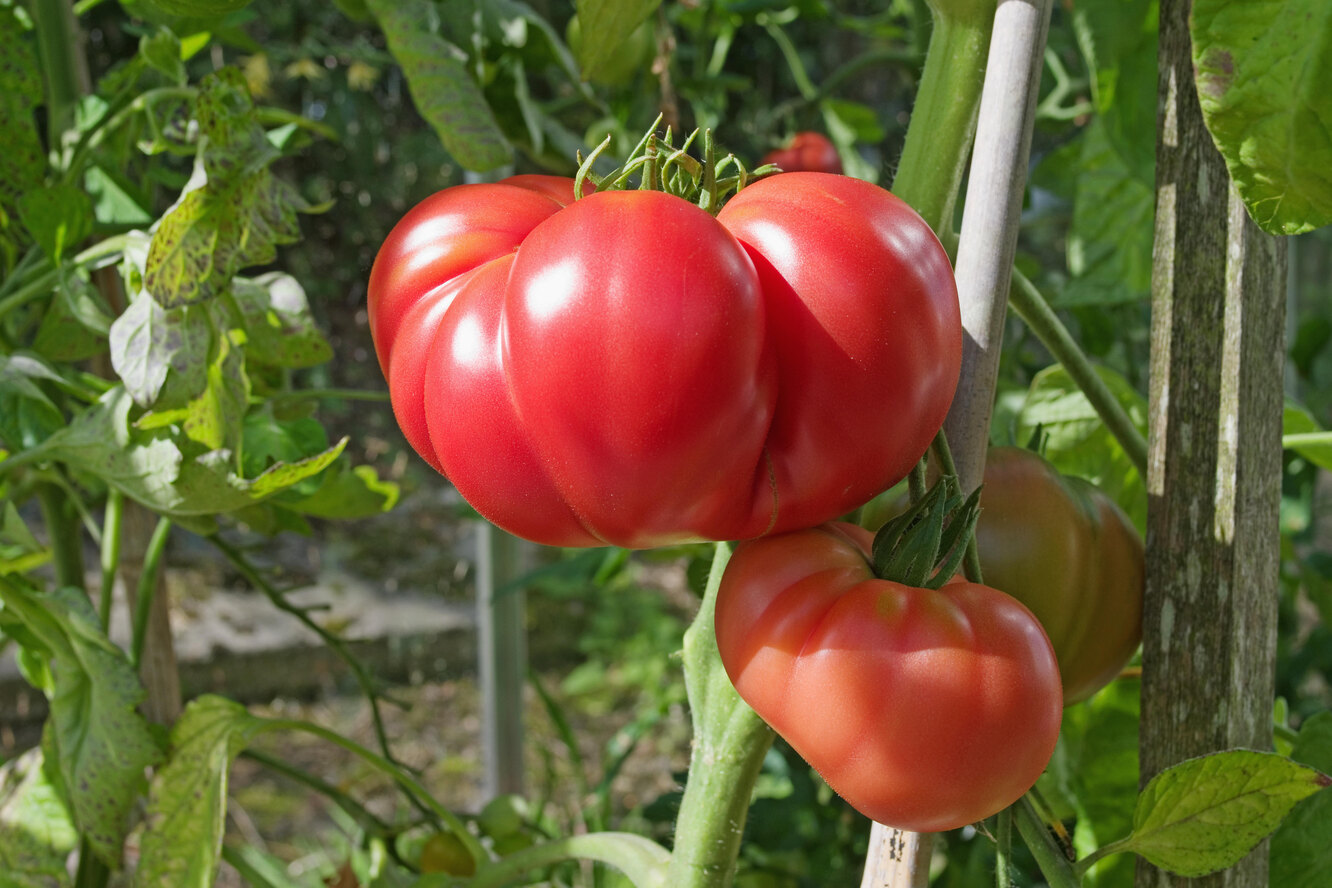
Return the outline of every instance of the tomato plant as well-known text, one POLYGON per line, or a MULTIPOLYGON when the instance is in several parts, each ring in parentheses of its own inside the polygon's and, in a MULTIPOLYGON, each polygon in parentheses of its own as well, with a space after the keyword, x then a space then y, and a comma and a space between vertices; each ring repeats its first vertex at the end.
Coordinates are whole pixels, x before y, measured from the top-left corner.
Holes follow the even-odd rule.
POLYGON ((1017 600, 988 586, 954 580, 936 591, 877 578, 871 565, 871 533, 853 525, 837 523, 739 544, 723 576, 716 603, 716 635, 722 663, 740 695, 854 807, 878 822, 919 831, 949 830, 987 817, 1015 801, 1037 780, 1053 752, 1061 721, 1061 693, 1054 653, 1038 622, 1017 600))
POLYGON ((822 172, 839 174, 843 173, 843 164, 835 146, 828 138, 820 133, 811 131, 803 131, 795 134, 779 148, 769 152, 762 158, 762 164, 773 164, 781 168, 782 172, 805 171, 822 172))
POLYGON ((678 196, 650 190, 597 192, 574 201, 571 180, 531 176, 443 190, 415 207, 391 232, 374 265, 369 286, 369 323, 397 416, 409 441, 482 515, 519 536, 550 544, 646 547, 693 539, 738 539, 809 526, 854 508, 907 473, 941 424, 958 378, 961 340, 956 292, 947 256, 928 226, 904 203, 870 183, 826 174, 796 173, 754 182, 730 200, 715 218, 678 196))
MULTIPOLYGON (((656 49, 654 30, 651 16, 634 29, 625 40, 617 45, 614 51, 589 79, 593 83, 609 86, 622 86, 629 83, 638 74, 650 66, 656 49)), ((578 16, 574 14, 566 27, 566 38, 570 51, 576 56, 581 56, 582 44, 582 28, 578 16)))
POLYGON ((1040 620, 1053 644, 1062 676, 1066 705, 1083 700, 1114 678, 1131 657, 1141 638, 1145 547, 1125 513, 1099 489, 1080 478, 1063 476, 1046 460, 1029 450, 1000 446, 989 451, 984 478, 983 509, 975 533, 986 582, 1021 600, 1040 620))

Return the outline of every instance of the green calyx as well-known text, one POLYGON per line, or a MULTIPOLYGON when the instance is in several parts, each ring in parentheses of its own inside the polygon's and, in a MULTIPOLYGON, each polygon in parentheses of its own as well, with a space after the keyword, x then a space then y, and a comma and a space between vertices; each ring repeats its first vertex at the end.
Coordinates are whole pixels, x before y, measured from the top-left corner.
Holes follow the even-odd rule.
POLYGON ((719 211, 725 199, 759 177, 780 171, 770 163, 750 172, 734 154, 728 153, 718 161, 711 130, 693 130, 678 148, 674 145, 672 130, 668 126, 663 136, 656 133, 661 121, 660 115, 622 165, 607 175, 596 175, 591 167, 611 143, 610 135, 585 158, 579 153, 574 192, 580 198, 584 196, 584 183, 591 182, 597 191, 638 189, 658 191, 675 195, 691 202, 713 215, 719 211), (689 152, 697 140, 702 142, 702 159, 695 158, 689 152))
POLYGON ((920 588, 938 589, 952 577, 963 561, 979 516, 980 488, 963 500, 956 476, 949 475, 943 477, 917 502, 901 515, 887 522, 876 534, 872 548, 873 571, 881 578, 920 588))

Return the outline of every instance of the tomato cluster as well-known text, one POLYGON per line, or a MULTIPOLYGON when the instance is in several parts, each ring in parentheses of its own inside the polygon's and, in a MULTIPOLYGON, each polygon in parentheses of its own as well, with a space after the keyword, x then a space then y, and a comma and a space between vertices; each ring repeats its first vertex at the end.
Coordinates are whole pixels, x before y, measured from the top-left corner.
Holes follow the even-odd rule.
POLYGON ((572 180, 537 175, 445 189, 411 210, 389 235, 376 260, 369 283, 369 324, 399 422, 411 444, 485 517, 518 536, 553 545, 648 547, 696 539, 742 539, 814 525, 852 509, 900 479, 921 456, 946 414, 959 373, 962 334, 949 258, 929 228, 905 203, 872 184, 842 176, 792 172, 746 186, 714 217, 679 197, 655 191, 607 191, 574 199, 572 180))
POLYGON ((803 131, 795 134, 779 148, 769 152, 762 159, 762 164, 772 164, 777 166, 784 172, 808 171, 840 174, 844 171, 841 158, 832 142, 819 132, 803 131))

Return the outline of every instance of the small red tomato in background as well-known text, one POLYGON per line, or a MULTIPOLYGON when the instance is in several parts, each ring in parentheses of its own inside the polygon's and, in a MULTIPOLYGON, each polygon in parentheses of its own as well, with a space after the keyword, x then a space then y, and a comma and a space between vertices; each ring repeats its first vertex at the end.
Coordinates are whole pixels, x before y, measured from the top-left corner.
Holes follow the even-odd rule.
POLYGON ((775 164, 784 172, 805 171, 843 174, 843 164, 835 146, 827 137, 817 132, 803 131, 795 134, 780 148, 767 153, 762 159, 761 164, 775 164))
POLYGON ((1012 804, 1036 782, 1052 755, 1061 724, 1062 694, 1054 651, 1035 617, 1015 599, 987 586, 953 580, 935 592, 877 578, 870 564, 871 534, 860 527, 837 523, 739 544, 726 568, 717 597, 715 627, 721 659, 738 693, 855 808, 875 821, 913 831, 941 831, 978 821, 1012 804))
POLYGON ((1124 512, 1104 493, 1084 479, 1064 476, 1037 453, 1014 447, 997 447, 988 451, 976 538, 985 582, 1021 600, 1040 620, 1052 642, 1062 673, 1066 705, 1086 699, 1118 675, 1140 644, 1145 571, 1143 541, 1124 512))
POLYGON ((408 440, 483 516, 517 536, 552 545, 649 547, 701 539, 743 539, 817 524, 853 509, 902 478, 923 453, 947 414, 960 370, 961 331, 955 284, 947 255, 924 220, 886 190, 850 177, 793 172, 750 183, 712 216, 682 198, 656 191, 607 191, 573 201, 573 180, 534 176, 445 189, 413 208, 391 232, 375 261, 368 287, 370 328, 398 420, 408 440))

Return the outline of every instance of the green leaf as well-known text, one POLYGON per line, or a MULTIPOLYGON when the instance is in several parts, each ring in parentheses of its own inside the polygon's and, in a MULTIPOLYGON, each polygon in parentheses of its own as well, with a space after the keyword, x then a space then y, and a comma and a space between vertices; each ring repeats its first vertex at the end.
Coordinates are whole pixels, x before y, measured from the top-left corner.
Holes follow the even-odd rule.
MULTIPOLYGON (((1072 778, 1077 818, 1074 836, 1075 849, 1082 855, 1129 834, 1132 828, 1132 811, 1139 790, 1139 759, 1138 754, 1140 681, 1121 680, 1112 683, 1083 704, 1065 711, 1065 729, 1060 735, 1079 732, 1072 778)), ((1135 866, 1131 856, 1114 855, 1093 866, 1084 879, 1085 888, 1133 888, 1135 866)))
POLYGON ((17 232, 7 233, 6 228, 17 221, 19 199, 26 192, 41 185, 46 163, 41 140, 36 127, 34 111, 44 91, 38 60, 24 27, 16 16, 16 6, 0 6, 0 237, 19 242, 17 232))
POLYGON ((208 695, 191 702, 172 728, 167 762, 155 775, 148 804, 147 825, 140 843, 140 857, 132 888, 210 888, 214 884, 225 830, 229 775, 234 759, 266 725, 265 721, 249 714, 242 705, 221 697, 208 695))
POLYGON ((1241 4, 1224 0, 1194 0, 1190 25, 1197 87, 1203 118, 1254 221, 1270 234, 1299 234, 1332 222, 1332 103, 1332 6, 1324 0, 1252 0, 1241 4))
POLYGON ((203 393, 186 405, 182 426, 186 436, 212 450, 240 450, 242 423, 248 408, 250 384, 244 369, 243 335, 238 331, 228 331, 217 337, 217 352, 207 369, 207 381, 203 393))
POLYGON ((1075 182, 1073 218, 1067 245, 1068 267, 1072 277, 1055 299, 1056 306, 1113 304, 1146 299, 1150 293, 1151 282, 1154 206, 1153 184, 1134 175, 1108 139, 1105 125, 1099 118, 1087 126, 1079 140, 1082 147, 1075 182))
POLYGON ((85 173, 84 182, 86 191, 92 199, 94 215, 97 222, 106 225, 149 225, 154 218, 144 205, 148 202, 145 197, 136 193, 138 189, 120 171, 107 169, 93 159, 85 173))
MULTIPOLYGON (((278 420, 269 409, 260 409, 246 415, 243 425, 243 451, 242 468, 245 475, 254 476, 276 463, 297 461, 328 448, 326 429, 316 420, 309 417, 302 417, 291 420, 278 420)), ((308 492, 312 492, 319 484, 314 484, 308 492)))
POLYGON ((92 232, 93 210, 87 195, 74 185, 60 184, 28 191, 18 199, 19 216, 36 242, 53 262, 59 263, 70 247, 75 247, 92 232))
POLYGON ((381 480, 373 467, 364 465, 351 467, 347 460, 340 459, 322 476, 320 485, 312 494, 300 500, 283 500, 280 505, 284 508, 313 517, 328 519, 351 519, 369 517, 392 509, 399 497, 399 487, 395 482, 381 480))
POLYGON ((67 588, 45 595, 23 583, 0 581, 0 600, 53 654, 54 689, 50 697, 49 744, 55 754, 54 760, 78 827, 100 859, 117 869, 132 810, 144 789, 145 769, 159 761, 161 755, 147 723, 135 708, 147 697, 124 652, 107 638, 84 591, 67 588))
POLYGON ((154 33, 144 35, 140 41, 139 52, 146 65, 163 75, 168 83, 181 86, 187 82, 187 74, 184 66, 180 39, 168 28, 160 28, 154 33))
POLYGON ((1324 431, 1318 422, 1307 408, 1287 398, 1283 415, 1283 448, 1294 451, 1311 462, 1325 469, 1332 470, 1332 432, 1324 431))
POLYGON ((1162 869, 1187 877, 1201 876, 1230 866, 1242 859, 1259 841, 1272 833, 1296 803, 1331 784, 1332 780, 1319 771, 1273 753, 1244 750, 1233 750, 1184 761, 1155 776, 1141 792, 1134 814, 1134 829, 1129 841, 1130 848, 1162 869))
POLYGON ((146 0, 149 4, 167 15, 203 18, 221 17, 244 8, 253 0, 146 0))
POLYGON ((196 113, 201 134, 194 173, 177 203, 165 214, 153 236, 144 269, 145 287, 165 308, 209 300, 229 285, 233 276, 244 267, 273 261, 277 245, 298 240, 297 211, 312 211, 292 186, 275 177, 268 167, 280 154, 269 142, 259 122, 242 74, 235 68, 224 68, 201 81, 196 113))
POLYGON ((0 888, 63 888, 71 883, 65 864, 68 856, 78 844, 78 834, 67 808, 57 788, 50 782, 43 766, 42 752, 38 747, 0 766, 0 888))
MULTIPOLYGON (((1282 823, 1272 838, 1270 860, 1270 884, 1282 888, 1323 888, 1332 883, 1332 794, 1319 793, 1300 802, 1282 823)), ((1292 759, 1327 773, 1332 771, 1332 713, 1322 712, 1307 719, 1301 727, 1291 754, 1292 759)))
POLYGON ((1104 136, 1131 175, 1150 189, 1154 186, 1159 0, 1080 0, 1073 9, 1073 24, 1078 43, 1091 74, 1091 91, 1104 136))
MULTIPOLYGON (((186 305, 166 309, 142 290, 122 315, 111 324, 109 335, 111 364, 135 402, 144 407, 154 406, 161 394, 170 374, 174 374, 180 383, 173 387, 187 398, 196 396, 206 385, 213 329, 205 309, 186 305)), ((172 407, 180 399, 171 398, 172 407)))
MULTIPOLYGON (((1145 482, 1119 443, 1104 425, 1096 411, 1063 367, 1056 364, 1041 371, 1034 377, 1026 399, 1018 415, 1017 441, 1028 441, 1039 426, 1045 441, 1044 455, 1061 473, 1082 477, 1096 485, 1122 507, 1141 533, 1145 528, 1147 497, 1145 482)), ((1147 402, 1125 378, 1109 368, 1097 365, 1096 370, 1144 436, 1147 426, 1147 402)))
POLYGON ((480 171, 496 168, 510 161, 512 152, 481 91, 465 66, 466 54, 435 32, 434 24, 438 14, 430 0, 370 0, 367 4, 384 32, 390 50, 402 68, 418 111, 436 131, 445 149, 465 168, 480 171))
POLYGON ((34 356, 22 354, 6 355, 0 354, 0 440, 15 451, 30 449, 41 444, 66 424, 60 411, 37 384, 40 380, 55 381, 60 377, 42 361, 34 356))
POLYGON ((61 278, 33 342, 33 350, 49 360, 60 362, 77 362, 101 353, 107 350, 107 338, 112 321, 108 310, 99 292, 83 272, 69 273, 62 269, 61 278))
POLYGON ((298 368, 314 366, 333 359, 333 350, 315 324, 304 290, 296 279, 289 275, 273 272, 251 280, 236 277, 230 292, 234 305, 247 336, 247 358, 253 362, 273 366, 298 368))
POLYGON ((593 80, 600 76, 602 69, 613 64, 616 54, 627 41, 636 28, 660 6, 660 0, 577 0, 576 7, 582 38, 578 47, 578 60, 585 79, 593 80))
POLYGON ((42 546, 30 532, 13 502, 6 501, 0 516, 0 574, 11 573, 24 573, 49 561, 51 556, 50 550, 42 546))

